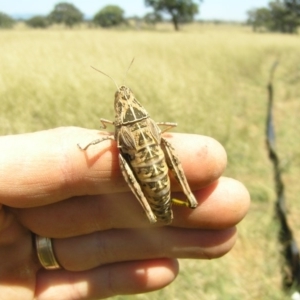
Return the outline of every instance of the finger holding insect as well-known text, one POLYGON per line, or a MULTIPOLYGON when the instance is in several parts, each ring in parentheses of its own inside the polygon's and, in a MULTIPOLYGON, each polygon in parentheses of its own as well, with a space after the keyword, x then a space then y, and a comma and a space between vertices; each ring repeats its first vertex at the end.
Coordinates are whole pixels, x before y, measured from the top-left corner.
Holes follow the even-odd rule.
MULTIPOLYGON (((170 142, 175 149, 190 186, 194 190, 209 185, 220 177, 226 168, 227 160, 226 152, 221 144, 214 139, 206 136, 192 134, 172 133, 165 133, 164 138, 170 142)), ((77 162, 81 164, 82 170, 78 175, 82 177, 87 188, 86 194, 105 193, 110 193, 112 189, 116 192, 121 192, 129 190, 129 188, 122 177, 119 163, 119 152, 117 146, 117 142, 108 142, 100 143, 95 147, 90 147, 85 154, 85 162, 76 155, 77 162), (98 175, 98 186, 92 185, 97 179, 98 175), (87 160, 89 170, 84 166, 87 160), (105 187, 101 184, 105 180, 105 187), (108 170, 111 165, 113 170, 108 170), (113 181, 108 182, 109 178, 113 181)), ((85 137, 85 141, 90 141, 91 138, 99 136, 99 132, 90 130, 86 130, 82 135, 90 136, 90 138, 85 137)), ((181 188, 174 177, 170 176, 172 191, 181 191, 181 188)), ((79 130, 85 131, 84 128, 79 130)))
MULTIPOLYGON (((146 227, 150 225, 141 207, 129 189, 121 174, 118 159, 118 152, 114 141, 106 141, 88 149, 84 154, 73 146, 80 136, 87 138, 100 136, 95 131, 78 128, 60 128, 52 130, 16 136, 11 140, 9 136, 1 138, 3 148, 7 147, 18 153, 14 157, 21 159, 12 163, 3 156, 2 171, 0 192, 6 186, 14 187, 7 190, 6 197, 1 198, 3 204, 11 207, 28 208, 24 210, 20 209, 15 212, 21 223, 34 232, 44 236, 61 237, 73 236, 111 228, 146 227), (17 166, 18 170, 13 170, 11 166, 17 166), (96 195, 90 198, 87 194, 96 195), (29 183, 26 178, 31 178, 29 183), (6 172, 6 165, 9 167, 6 172)), ((233 184, 225 194, 226 187, 219 189, 224 185, 221 179, 216 187, 208 184, 217 180, 225 167, 226 163, 226 156, 224 150, 219 143, 210 138, 195 135, 173 134, 167 138, 175 145, 188 179, 196 190, 197 201, 202 204, 195 210, 174 207, 175 220, 173 226, 214 229, 228 226, 239 222, 247 207, 247 195, 244 191, 237 193, 241 186, 233 184), (222 190, 213 202, 207 195, 216 195, 210 191, 222 190), (225 202, 222 194, 226 195, 225 202), (241 195, 238 199, 235 195, 241 195)), ((182 199, 184 194, 175 194, 176 198, 182 199)), ((10 151, 2 151, 2 156, 10 151)))
MULTIPOLYGON (((79 139, 84 144, 96 139, 109 137, 109 134, 101 133, 95 130, 71 127, 67 127, 26 134, 11 136, 4 136, 0 138, 0 143, 2 150, 0 156, 1 165, 0 176, 1 180, 0 193, 1 203, 9 206, 22 208, 27 207, 40 206, 62 201, 71 197, 89 195, 94 195, 127 192, 129 188, 122 175, 119 164, 119 154, 116 141, 108 140, 89 148, 85 151, 80 151, 76 145, 79 139), (13 151, 15 160, 11 161, 12 155, 8 155, 13 151)), ((214 139, 204 136, 185 134, 169 133, 164 136, 175 147, 188 181, 192 190, 199 189, 210 184, 220 177, 226 166, 226 154, 223 147, 214 139)), ((172 191, 181 191, 180 187, 171 176, 172 191)))
MULTIPOLYGON (((72 198, 67 200, 42 207, 38 207, 27 209, 14 209, 14 213, 20 222, 27 228, 40 235, 58 238, 72 237, 115 228, 145 228, 154 226, 158 227, 164 225, 160 223, 153 225, 149 223, 142 208, 131 192, 124 193, 110 194, 99 196, 89 196, 72 198), (60 222, 63 218, 64 222, 60 222)), ((249 205, 249 194, 243 185, 237 181, 232 179, 222 177, 218 181, 211 185, 194 192, 200 205, 194 210, 173 206, 174 220, 170 226, 181 228, 189 228, 195 230, 221 230, 233 227, 241 221, 247 212, 249 205)), ((174 196, 180 198, 184 196, 183 193, 175 193, 174 196)))

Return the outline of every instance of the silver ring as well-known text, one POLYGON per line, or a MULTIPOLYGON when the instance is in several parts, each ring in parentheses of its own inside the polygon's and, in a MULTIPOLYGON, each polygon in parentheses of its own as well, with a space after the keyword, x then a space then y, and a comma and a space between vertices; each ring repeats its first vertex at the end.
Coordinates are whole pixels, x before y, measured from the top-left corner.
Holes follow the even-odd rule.
POLYGON ((35 240, 37 255, 40 262, 43 267, 47 270, 51 270, 60 269, 61 267, 56 258, 54 252, 51 238, 44 237, 37 235, 35 235, 35 240))

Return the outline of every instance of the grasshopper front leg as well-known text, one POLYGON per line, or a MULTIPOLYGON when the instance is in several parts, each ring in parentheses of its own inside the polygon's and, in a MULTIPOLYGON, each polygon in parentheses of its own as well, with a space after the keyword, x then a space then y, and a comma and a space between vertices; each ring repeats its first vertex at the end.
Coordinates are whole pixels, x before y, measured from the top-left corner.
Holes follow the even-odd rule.
POLYGON ((165 155, 167 164, 170 170, 174 176, 181 186, 183 191, 187 198, 187 201, 174 200, 173 203, 175 204, 182 205, 182 202, 191 208, 196 208, 198 204, 190 188, 184 173, 183 169, 179 160, 173 149, 171 144, 165 139, 161 137, 161 145, 165 155))
POLYGON ((107 124, 111 125, 115 125, 116 124, 112 121, 105 119, 101 118, 100 121, 102 125, 103 126, 100 126, 101 129, 105 129, 107 128, 107 124))
POLYGON ((94 145, 95 145, 106 140, 115 140, 114 136, 109 136, 99 139, 94 140, 89 143, 83 147, 79 144, 77 144, 78 148, 81 150, 86 150, 89 146, 94 145))
POLYGON ((165 127, 161 130, 161 134, 177 126, 177 123, 169 122, 157 122, 156 124, 160 127, 165 127))
MULTIPOLYGON (((98 144, 104 141, 111 140, 115 140, 115 138, 112 134, 101 139, 98 139, 94 140, 87 144, 83 147, 78 144, 77 145, 80 150, 85 150, 90 146, 98 144)), ((100 119, 101 124, 102 124, 101 128, 104 129, 106 128, 106 124, 114 125, 115 123, 112 121, 104 119, 100 119)))
POLYGON ((138 200, 142 206, 147 215, 148 219, 149 219, 150 223, 156 223, 157 219, 150 206, 138 182, 133 172, 127 162, 123 157, 122 154, 119 154, 119 160, 122 173, 125 180, 129 186, 131 190, 138 200))
MULTIPOLYGON (((114 136, 112 135, 99 139, 94 140, 89 143, 83 147, 78 144, 77 145, 80 150, 86 150, 89 146, 94 145, 95 145, 106 140, 115 140, 114 136)), ((107 128, 106 124, 114 125, 114 122, 109 120, 103 119, 102 118, 100 119, 101 125, 102 123, 101 129, 105 129, 107 128)))

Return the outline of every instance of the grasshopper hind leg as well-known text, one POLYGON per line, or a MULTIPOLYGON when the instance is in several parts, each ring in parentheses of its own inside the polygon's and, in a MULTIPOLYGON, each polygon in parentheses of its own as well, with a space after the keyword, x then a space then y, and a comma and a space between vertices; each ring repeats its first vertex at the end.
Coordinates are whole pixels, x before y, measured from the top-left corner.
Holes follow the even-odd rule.
POLYGON ((166 139, 162 138, 161 141, 162 148, 165 154, 167 164, 170 170, 182 188, 183 191, 187 198, 186 202, 185 200, 172 199, 172 203, 176 205, 186 206, 190 208, 196 208, 198 204, 198 203, 190 188, 184 173, 183 169, 179 160, 172 147, 172 146, 166 139))
POLYGON ((133 172, 127 162, 121 154, 119 154, 119 160, 122 173, 125 180, 129 186, 131 190, 142 206, 147 215, 148 219, 149 219, 150 223, 156 223, 157 219, 150 206, 133 172))

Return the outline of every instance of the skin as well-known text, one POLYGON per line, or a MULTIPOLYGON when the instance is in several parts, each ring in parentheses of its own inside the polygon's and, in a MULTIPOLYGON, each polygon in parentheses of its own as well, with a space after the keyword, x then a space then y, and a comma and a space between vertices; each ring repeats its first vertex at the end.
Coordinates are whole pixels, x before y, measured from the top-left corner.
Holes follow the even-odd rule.
MULTIPOLYGON (((173 205, 174 221, 169 227, 162 224, 151 225, 137 200, 130 191, 121 174, 118 162, 118 152, 115 141, 106 141, 82 151, 77 148, 76 143, 84 144, 101 137, 106 133, 87 129, 67 127, 26 134, 0 137, 0 291, 1 299, 36 299, 40 300, 53 299, 101 299, 115 295, 143 293, 163 288, 174 280, 178 272, 178 258, 208 259, 217 258, 227 253, 233 246, 237 237, 236 226, 243 218, 248 210, 250 201, 248 192, 241 183, 233 179, 221 177, 226 165, 226 154, 222 146, 212 138, 196 135, 168 133, 164 135, 174 146, 184 169, 187 178, 199 204, 195 210, 173 205), (39 263, 34 246, 32 233, 53 238, 53 247, 57 258, 63 269, 52 271, 44 270, 39 263)), ((178 184, 171 179, 172 190, 176 199, 185 199, 178 184)))

